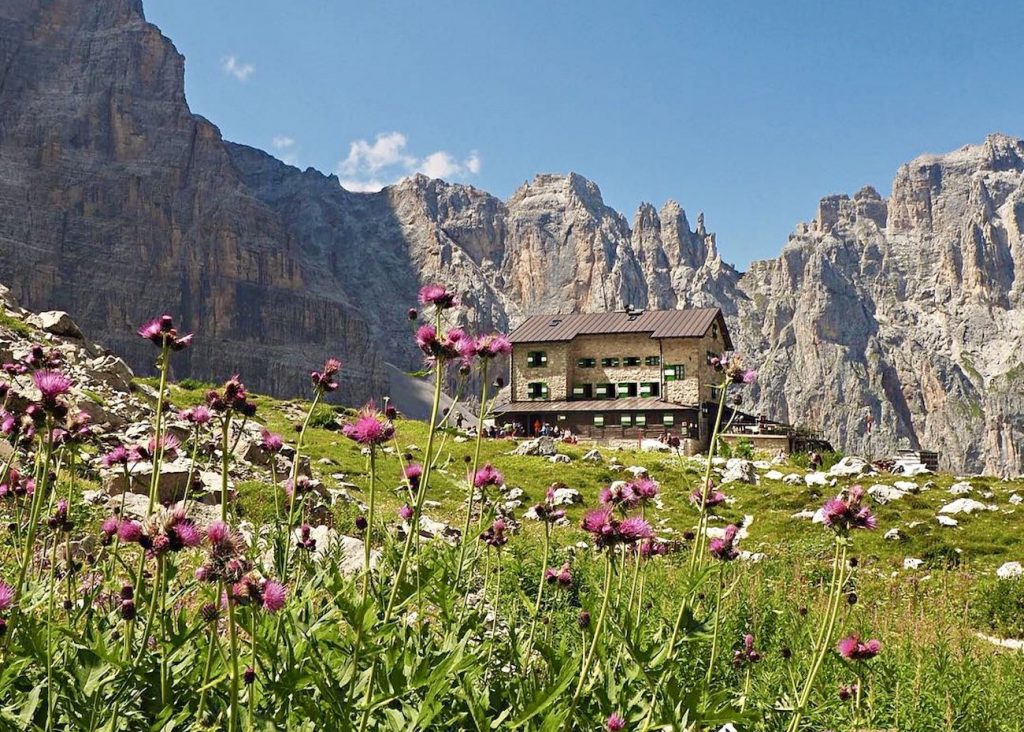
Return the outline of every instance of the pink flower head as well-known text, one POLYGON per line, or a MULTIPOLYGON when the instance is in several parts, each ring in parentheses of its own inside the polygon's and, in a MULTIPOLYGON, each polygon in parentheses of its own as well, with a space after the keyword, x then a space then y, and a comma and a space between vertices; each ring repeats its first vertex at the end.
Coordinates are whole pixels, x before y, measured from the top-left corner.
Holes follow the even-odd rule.
POLYGON ((618 528, 620 540, 626 543, 634 543, 641 540, 653 538, 654 533, 649 523, 638 516, 634 516, 622 520, 618 528))
POLYGON ((272 581, 267 581, 263 584, 262 591, 262 606, 267 612, 274 613, 278 612, 284 607, 287 596, 287 590, 282 584, 272 581))
POLYGON ((754 369, 746 369, 741 375, 741 383, 748 385, 752 384, 756 382, 758 378, 758 371, 754 369))
POLYGON ((222 545, 230 539, 231 531, 227 524, 219 520, 215 520, 206 527, 206 537, 210 544, 216 547, 222 545))
POLYGON ((386 443, 394 436, 395 430, 392 424, 376 408, 372 402, 362 408, 353 422, 347 423, 342 428, 343 434, 359 444, 366 446, 378 446, 386 443))
POLYGON ((154 455, 159 448, 162 452, 163 459, 169 462, 176 460, 178 454, 177 451, 180 446, 180 440, 174 435, 166 432, 160 440, 154 437, 150 438, 147 445, 147 450, 149 455, 154 455))
POLYGON ((202 535, 198 528, 190 521, 183 521, 175 525, 172 530, 183 548, 189 548, 198 546, 202 540, 202 535))
POLYGON ((607 732, 620 732, 625 729, 626 725, 625 719, 617 713, 612 713, 607 719, 605 725, 607 732))
POLYGON ((655 556, 666 555, 669 551, 669 546, 666 542, 651 538, 641 542, 639 549, 641 557, 650 558, 655 556))
POLYGON ((71 387, 71 381, 64 375, 56 371, 44 370, 35 372, 33 376, 34 384, 41 393, 43 407, 49 409, 56 405, 58 398, 68 393, 71 387))
POLYGON ((709 490, 705 496, 698 487, 691 493, 690 498, 691 502, 700 507, 702 502, 706 508, 712 508, 722 504, 726 501, 726 496, 722 491, 709 490))
POLYGON ((733 658, 733 664, 738 667, 750 663, 757 663, 761 658, 761 654, 754 648, 754 636, 748 633, 743 636, 742 643, 742 648, 735 651, 733 658))
POLYGON ((204 425, 210 422, 212 417, 210 410, 206 406, 198 405, 179 411, 179 418, 194 425, 204 425))
POLYGON ((118 535, 121 541, 125 543, 137 543, 143 536, 142 526, 138 522, 131 520, 127 520, 121 522, 118 528, 118 535))
POLYGON ((489 463, 487 463, 477 471, 474 477, 474 487, 481 488, 488 486, 499 486, 504 484, 504 478, 502 474, 489 463))
POLYGON ((261 437, 259 445, 260 449, 269 453, 275 453, 280 452, 284 445, 282 436, 271 432, 264 427, 261 431, 261 437))
POLYGON ((101 460, 102 464, 105 468, 111 468, 118 465, 124 466, 128 464, 130 456, 129 451, 123 446, 119 445, 111 451, 103 456, 101 460))
POLYGON ((845 534, 854 529, 865 529, 870 530, 876 528, 877 520, 868 507, 862 505, 864 491, 861 486, 855 485, 834 498, 827 500, 823 506, 823 524, 838 533, 845 534))
POLYGON ((735 546, 736 537, 738 533, 738 526, 731 524, 725 529, 723 538, 714 538, 710 540, 708 545, 709 551, 713 556, 721 561, 732 561, 738 557, 739 553, 735 546))
POLYGON ((341 363, 337 359, 329 358, 325 363, 322 371, 315 371, 311 372, 311 380, 315 389, 325 392, 333 392, 339 388, 339 384, 336 377, 341 367, 341 363))
POLYGON ((4 612, 10 608, 14 602, 15 594, 14 590, 11 586, 0 580, 0 612, 4 612))
POLYGON ((658 484, 653 480, 647 477, 639 477, 630 482, 631 487, 634 494, 640 502, 644 502, 652 500, 657 496, 659 489, 658 484))
POLYGON ((398 515, 402 520, 407 522, 411 520, 415 514, 414 509, 407 504, 406 504, 398 509, 398 515))
POLYGON ((432 305, 440 310, 449 309, 458 305, 458 299, 455 293, 452 292, 442 285, 436 284, 429 284, 421 287, 418 297, 419 303, 425 306, 432 305))
POLYGON ((474 350, 476 355, 482 359, 491 359, 501 356, 506 356, 510 354, 512 349, 512 343, 506 335, 498 333, 493 333, 478 337, 474 343, 474 350))
POLYGON ((101 533, 108 537, 112 537, 118 533, 120 523, 118 518, 114 516, 110 516, 104 520, 101 526, 101 533))
POLYGON ((623 509, 628 509, 636 507, 640 502, 639 498, 636 494, 632 483, 618 482, 609 487, 601 490, 599 494, 599 500, 602 504, 619 507, 623 509))
POLYGON ((876 639, 872 639, 865 642, 861 641, 858 635, 854 634, 839 641, 837 647, 837 651, 841 657, 847 660, 858 661, 868 660, 875 657, 880 652, 882 647, 880 641, 876 639))
POLYGON ((404 477, 413 488, 417 488, 423 473, 423 467, 418 463, 409 463, 404 470, 404 477))
POLYGON ((169 315, 165 314, 146 323, 138 329, 137 333, 141 337, 151 341, 155 345, 162 348, 166 345, 171 351, 180 351, 192 344, 193 334, 179 336, 173 325, 173 318, 169 315))
POLYGON ((486 530, 481 535, 481 539, 486 542, 490 547, 499 548, 506 544, 509 538, 505 535, 506 525, 503 520, 498 519, 486 530))

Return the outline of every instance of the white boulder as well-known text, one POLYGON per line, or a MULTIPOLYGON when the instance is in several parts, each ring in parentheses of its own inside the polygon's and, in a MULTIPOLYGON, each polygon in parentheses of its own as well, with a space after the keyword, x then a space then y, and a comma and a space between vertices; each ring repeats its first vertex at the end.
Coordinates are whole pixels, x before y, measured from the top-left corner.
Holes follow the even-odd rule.
POLYGON ((967 498, 959 498, 945 505, 939 509, 939 514, 948 514, 952 515, 964 513, 965 514, 970 514, 981 511, 994 511, 998 508, 993 505, 987 505, 973 499, 967 498))
POLYGON ((1024 567, 1019 561, 1013 561, 1011 562, 1006 562, 997 569, 996 574, 1000 579, 1016 579, 1024 576, 1024 567))

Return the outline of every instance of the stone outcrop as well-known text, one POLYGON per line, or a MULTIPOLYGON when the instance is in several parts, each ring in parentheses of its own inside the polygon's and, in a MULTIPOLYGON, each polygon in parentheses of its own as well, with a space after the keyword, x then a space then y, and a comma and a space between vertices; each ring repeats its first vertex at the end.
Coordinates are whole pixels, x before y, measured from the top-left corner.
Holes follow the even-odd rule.
POLYGON ((0 6, 0 277, 25 304, 38 310, 64 310, 141 372, 151 368, 152 351, 132 333, 139 321, 165 310, 200 337, 175 365, 176 375, 219 379, 238 369, 253 388, 280 394, 303 393, 305 372, 329 353, 341 355, 346 364, 341 398, 352 403, 389 392, 389 364, 402 371, 421 367, 404 313, 424 281, 445 281, 461 292, 472 328, 507 328, 538 312, 719 305, 727 315, 734 340, 760 368, 762 379, 745 403, 749 410, 816 428, 846 451, 880 456, 902 445, 940 450, 946 467, 1007 473, 1023 472, 1024 394, 1022 287, 1015 267, 1024 255, 1024 142, 998 134, 950 154, 922 156, 899 169, 888 200, 872 188, 823 198, 813 221, 798 226, 778 258, 754 263, 744 274, 723 261, 701 214, 692 224, 679 204, 641 205, 631 221, 605 204, 596 184, 576 174, 536 176, 503 201, 475 188, 416 176, 376 193, 350 193, 332 176, 288 166, 259 150, 226 142, 212 123, 191 113, 184 98, 183 56, 144 18, 140 0, 8 0, 0 6))

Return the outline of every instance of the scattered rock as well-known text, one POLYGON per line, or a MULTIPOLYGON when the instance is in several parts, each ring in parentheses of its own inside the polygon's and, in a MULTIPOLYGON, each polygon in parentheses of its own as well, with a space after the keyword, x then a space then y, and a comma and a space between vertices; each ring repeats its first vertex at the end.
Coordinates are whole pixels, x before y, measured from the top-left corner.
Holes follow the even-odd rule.
POLYGON ((726 464, 721 483, 726 484, 736 482, 740 482, 750 484, 756 483, 756 475, 753 463, 747 460, 736 458, 731 458, 726 464))
POLYGON ((575 488, 563 487, 554 488, 552 503, 556 506, 563 506, 583 503, 583 497, 575 488))
POLYGON ((952 485, 949 489, 949 494, 956 496, 962 496, 971 493, 973 489, 970 483, 966 481, 961 481, 952 485))
POLYGON ((647 469, 641 466, 631 466, 624 469, 629 473, 635 478, 643 477, 648 475, 647 469))
POLYGON ((568 464, 572 462, 570 456, 563 454, 557 454, 549 457, 549 461, 553 463, 560 464, 568 464))
POLYGON ((854 477, 871 471, 870 465, 862 458, 854 456, 845 456, 828 470, 829 477, 854 477))
POLYGON ((67 312, 56 311, 46 311, 30 316, 26 319, 29 324, 37 327, 44 331, 58 336, 76 339, 83 339, 83 333, 67 312))
POLYGON ((916 482, 910 481, 895 481, 893 484, 894 487, 902 491, 909 493, 917 493, 920 489, 916 482))
POLYGON ((548 457, 556 454, 555 440, 550 437, 537 437, 537 438, 520 443, 513 453, 515 455, 525 456, 536 455, 548 457))
POLYGON ((804 481, 807 486, 825 486, 829 485, 828 476, 823 472, 814 472, 804 475, 804 481))
POLYGON ((888 486, 881 484, 877 484, 871 486, 868 490, 868 494, 878 503, 883 505, 896 500, 903 498, 907 493, 894 487, 888 486))
POLYGON ((1010 504, 1014 505, 1018 505, 1024 502, 1024 497, 1021 497, 1019 494, 1015 493, 1008 498, 1010 504))
POLYGON ((789 473, 783 477, 783 483, 789 485, 794 485, 798 484, 802 482, 802 478, 799 474, 795 473, 789 473))
POLYGON ((899 528, 894 527, 890 529, 885 533, 883 539, 891 541, 897 541, 903 538, 903 536, 899 528))
POLYGON ((953 515, 962 513, 969 514, 981 511, 994 511, 998 508, 993 505, 987 505, 975 500, 967 498, 959 498, 945 505, 939 509, 939 514, 948 514, 953 515))
POLYGON ((592 449, 585 454, 582 458, 582 461, 590 463, 598 463, 602 462, 603 458, 599 451, 596 449, 592 449))
POLYGON ((1019 561, 1012 561, 1010 562, 1006 562, 997 569, 996 574, 1000 579, 1017 579, 1024 576, 1024 567, 1019 561))
POLYGON ((780 480, 784 480, 784 475, 780 471, 772 469, 764 473, 764 478, 777 481, 780 480))
POLYGON ((946 515, 939 515, 937 518, 938 523, 943 526, 950 527, 954 527, 958 526, 958 521, 946 515))
POLYGON ((924 566, 924 561, 917 558, 908 557, 904 559, 903 566, 904 570, 915 570, 919 569, 924 566))

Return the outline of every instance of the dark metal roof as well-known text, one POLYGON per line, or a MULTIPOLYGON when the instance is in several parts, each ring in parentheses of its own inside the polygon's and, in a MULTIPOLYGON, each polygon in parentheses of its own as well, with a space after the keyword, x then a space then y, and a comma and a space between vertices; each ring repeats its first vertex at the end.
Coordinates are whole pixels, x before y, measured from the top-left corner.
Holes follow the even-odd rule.
POLYGON ((595 400, 547 401, 542 400, 509 402, 493 408, 493 412, 497 414, 520 413, 576 412, 585 411, 607 412, 626 411, 693 411, 697 407, 689 407, 652 397, 632 397, 626 398, 595 400))
POLYGON ((537 315, 529 318, 511 333, 510 338, 513 343, 530 343, 568 341, 581 335, 649 333, 651 338, 677 338, 702 337, 717 319, 722 330, 727 348, 731 349, 732 345, 721 311, 717 308, 693 308, 687 309, 631 312, 623 311, 596 313, 581 313, 537 315))

